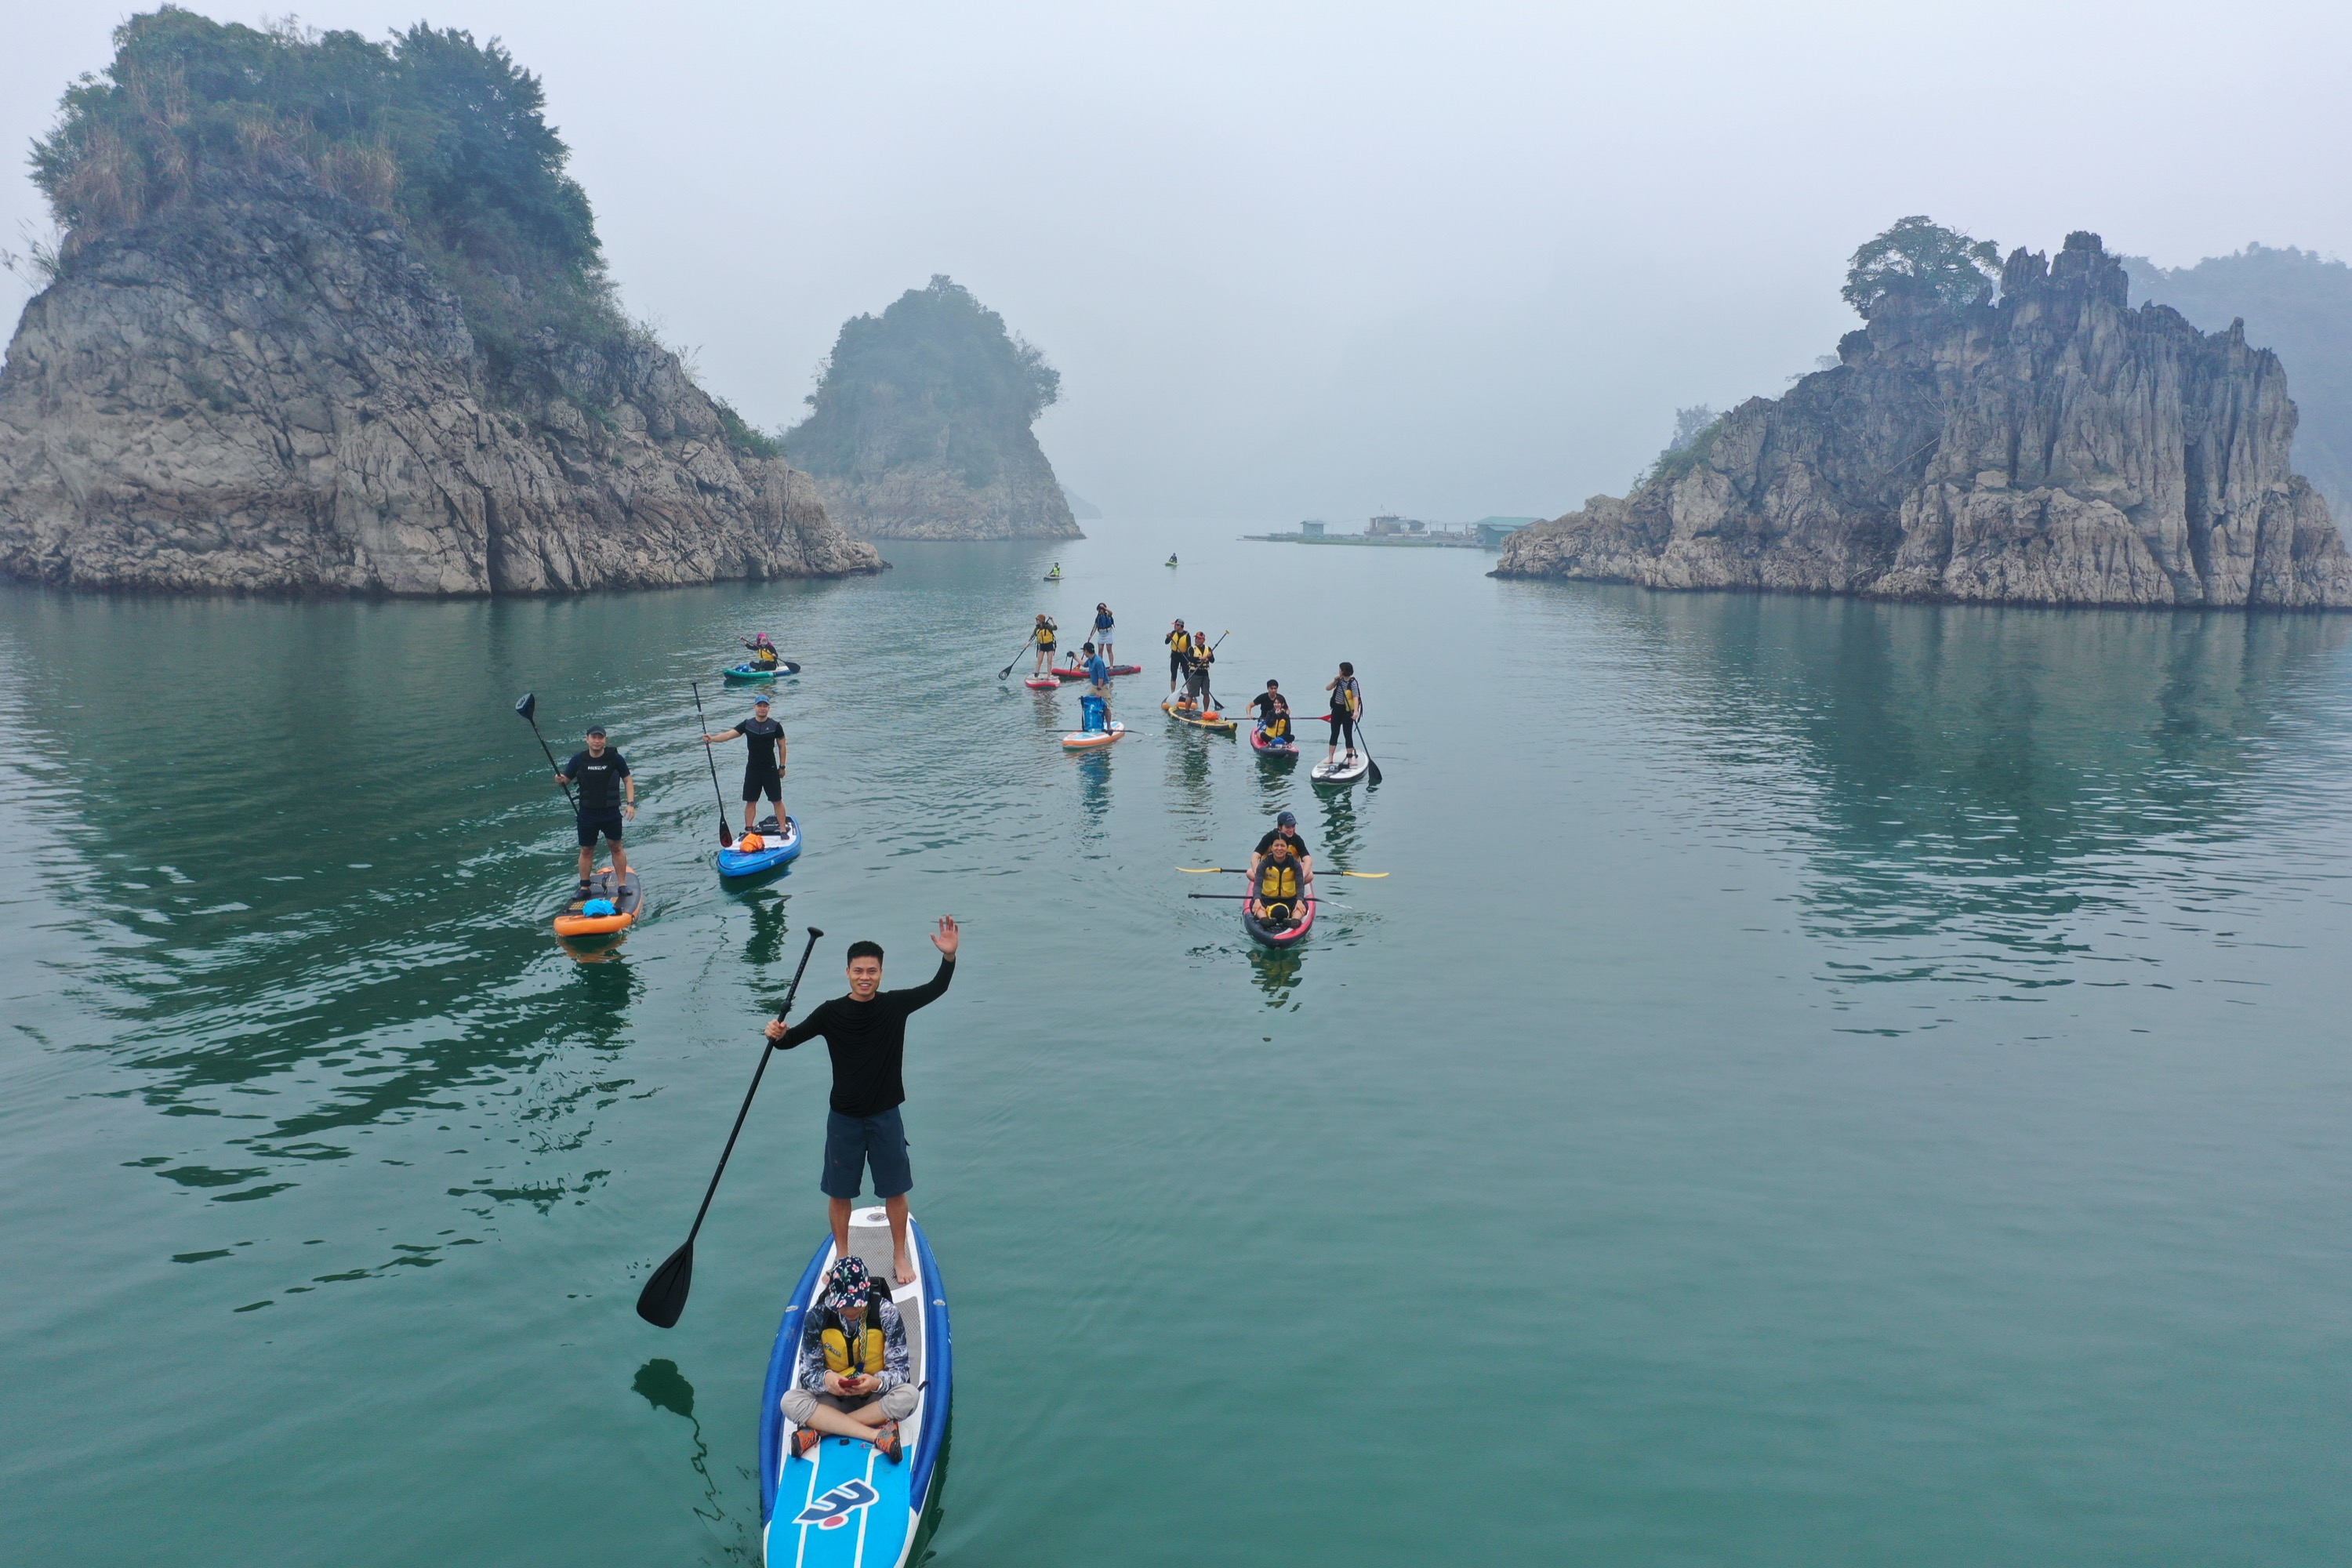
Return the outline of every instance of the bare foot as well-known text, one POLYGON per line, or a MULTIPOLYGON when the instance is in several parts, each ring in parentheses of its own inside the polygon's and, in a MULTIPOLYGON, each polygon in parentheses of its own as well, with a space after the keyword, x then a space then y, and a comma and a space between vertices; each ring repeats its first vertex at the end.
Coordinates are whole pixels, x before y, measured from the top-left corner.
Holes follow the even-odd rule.
POLYGON ((903 1286, 914 1283, 917 1277, 911 1259, 906 1252, 894 1250, 894 1280, 897 1285, 903 1286))

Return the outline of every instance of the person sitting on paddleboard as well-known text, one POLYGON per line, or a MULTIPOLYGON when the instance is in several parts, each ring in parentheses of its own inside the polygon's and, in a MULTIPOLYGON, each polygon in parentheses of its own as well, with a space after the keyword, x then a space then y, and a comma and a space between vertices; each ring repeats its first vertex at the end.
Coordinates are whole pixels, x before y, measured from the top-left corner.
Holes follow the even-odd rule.
POLYGON ((1093 640, 1099 647, 1107 662, 1116 663, 1113 647, 1114 618, 1106 603, 1098 603, 1093 623, 1093 640))
POLYGON ((899 1284, 911 1283, 916 1276, 908 1240, 907 1199, 912 1181, 899 1106, 905 1101, 902 1071, 906 1017, 945 994, 953 976, 961 930, 952 917, 942 916, 931 942, 943 956, 934 978, 919 988, 879 994, 884 951, 870 940, 853 942, 848 951, 849 994, 823 1003, 800 1024, 788 1028, 782 1019, 771 1021, 764 1031, 776 1048, 788 1050, 819 1036, 826 1039, 834 1073, 821 1187, 829 1199, 829 1215, 837 1252, 848 1256, 848 1221, 866 1171, 870 1167, 877 1194, 883 1198, 893 1235, 895 1279, 899 1284))
POLYGON ((903 1458, 898 1424, 915 1413, 921 1393, 911 1382, 911 1366, 903 1321, 887 1289, 872 1279, 860 1258, 840 1257, 828 1273, 822 1304, 807 1312, 793 1384, 780 1400, 782 1415, 795 1424, 793 1454, 803 1458, 826 1434, 866 1441, 895 1464, 903 1458))
POLYGON ((1291 737, 1290 710, 1276 679, 1268 679, 1265 691, 1251 700, 1250 707, 1257 712, 1257 727, 1268 741, 1286 741, 1291 737))
POLYGON ((1326 689, 1331 693, 1329 719, 1330 729, 1328 744, 1326 764, 1337 759, 1343 734, 1347 744, 1346 758, 1351 763, 1357 754, 1355 725, 1363 709, 1360 688, 1355 677, 1352 663, 1342 660, 1333 681, 1327 683, 1326 689))
POLYGON ((1172 629, 1163 639, 1170 648, 1170 695, 1174 695, 1183 676, 1192 646, 1192 639, 1185 628, 1185 624, 1181 618, 1172 622, 1172 629))
POLYGON ((1053 666, 1057 646, 1057 625, 1048 615, 1039 613, 1032 635, 1036 647, 1036 663, 1032 677, 1042 678, 1053 666))
POLYGON ((1193 637, 1192 650, 1187 658, 1188 681, 1184 704, 1192 708, 1196 713, 1204 715, 1210 711, 1210 672, 1216 658, 1214 647, 1202 634, 1193 637))
POLYGON ((593 725, 585 731, 586 749, 575 754, 558 771, 558 778, 578 784, 577 810, 579 893, 583 898, 590 892, 595 842, 600 832, 607 840, 616 896, 629 871, 624 845, 624 816, 635 817, 634 781, 628 763, 617 750, 608 747, 605 728, 593 725))
POLYGON ((780 656, 765 633, 756 633, 754 638, 742 643, 751 653, 751 664, 759 668, 773 668, 780 661, 780 656))
POLYGON ((754 698, 753 715, 725 732, 703 735, 705 743, 720 743, 740 736, 747 740, 747 760, 742 789, 744 828, 748 832, 756 828, 756 803, 763 797, 774 803, 773 816, 781 832, 787 818, 782 794, 787 743, 783 726, 771 717, 772 698, 763 694, 754 698))
POLYGON ((1170 566, 1174 566, 1178 565, 1178 556, 1172 552, 1166 564, 1170 566))
POLYGON ((1291 849, 1291 841, 1277 835, 1273 836, 1262 861, 1255 858, 1251 885, 1252 909, 1257 919, 1273 930, 1282 930, 1297 922, 1306 889, 1304 868, 1291 849))
POLYGON ((1303 889, 1310 892, 1313 877, 1311 854, 1297 832, 1296 815, 1286 810, 1277 816, 1276 826, 1261 837, 1253 852, 1249 873, 1254 881, 1276 843, 1286 844, 1299 864, 1303 889))

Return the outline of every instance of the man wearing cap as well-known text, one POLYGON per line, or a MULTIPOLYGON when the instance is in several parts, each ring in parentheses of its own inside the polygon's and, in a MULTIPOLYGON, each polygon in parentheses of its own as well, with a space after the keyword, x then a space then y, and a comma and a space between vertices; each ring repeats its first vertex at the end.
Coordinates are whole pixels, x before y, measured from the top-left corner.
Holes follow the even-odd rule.
POLYGON ((749 833, 756 828, 757 803, 763 797, 774 804, 774 817, 781 830, 787 818, 782 797, 782 780, 785 767, 786 738, 781 723, 771 717, 771 698, 764 693, 755 697, 753 715, 723 733, 703 735, 706 744, 722 742, 740 736, 747 741, 747 761, 742 787, 744 830, 749 833))
POLYGON ((1192 639, 1181 618, 1172 622, 1171 631, 1162 639, 1170 648, 1170 695, 1173 696, 1183 678, 1192 648, 1192 639))
POLYGON ((599 724, 585 731, 586 749, 574 754, 558 772, 557 778, 578 785, 577 810, 579 893, 584 897, 590 890, 595 842, 600 832, 608 842, 616 895, 629 870, 624 845, 624 816, 635 816, 634 781, 628 763, 617 750, 608 747, 605 729, 599 724))
POLYGON ((920 987, 881 994, 883 949, 870 940, 851 942, 847 956, 848 995, 826 1001, 789 1029, 782 1019, 769 1021, 764 1031, 776 1049, 791 1049, 814 1037, 825 1038, 834 1073, 822 1180, 837 1253, 846 1256, 853 1204, 870 1168, 877 1194, 882 1197, 892 1232, 896 1283, 910 1284, 916 1277, 908 1230, 907 1194, 913 1184, 900 1108, 906 1099, 902 1070, 907 1017, 943 994, 953 979, 961 931, 952 916, 942 916, 931 941, 942 958, 934 978, 920 987))
POLYGON ((1294 813, 1285 809, 1276 818, 1276 826, 1262 837, 1253 853, 1249 871, 1254 888, 1265 858, 1277 838, 1286 839, 1299 863, 1302 892, 1311 891, 1313 875, 1310 852, 1297 831, 1297 819, 1294 813))
POLYGON ((888 1291, 871 1279, 866 1263, 855 1256, 843 1256, 832 1266, 821 1301, 806 1314, 793 1381, 781 1398, 782 1413, 799 1428, 793 1435, 793 1456, 803 1456, 827 1434, 867 1442, 895 1464, 903 1458, 898 1423, 915 1413, 920 1392, 910 1381, 910 1361, 903 1322, 888 1291))

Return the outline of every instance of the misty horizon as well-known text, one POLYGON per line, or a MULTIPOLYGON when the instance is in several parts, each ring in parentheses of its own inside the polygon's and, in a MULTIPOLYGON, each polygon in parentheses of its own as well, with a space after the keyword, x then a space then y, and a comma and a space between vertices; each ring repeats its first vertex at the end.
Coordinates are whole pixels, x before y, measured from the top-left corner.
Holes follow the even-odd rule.
MULTIPOLYGON (((704 384, 769 430, 794 424, 841 324, 944 272, 968 287, 1062 372, 1062 395, 1036 431, 1064 483, 1117 521, 1348 521, 1386 510, 1438 521, 1564 513, 1595 493, 1621 493, 1668 440, 1677 408, 1779 395, 1859 322, 1837 295, 1853 248, 1906 213, 1923 213, 2001 247, 2053 251, 2074 228, 2169 268, 2258 243, 2338 255, 2352 247, 2327 121, 2341 115, 2325 72, 2352 22, 2306 7, 2254 6, 2221 36, 2188 7, 1999 7, 1959 25, 1816 5, 1759 17, 1730 5, 1595 20, 1508 5, 1412 13, 1219 7, 1169 19, 1041 5, 982 17, 942 7, 854 16, 697 5, 650 22, 622 7, 489 0, 415 13, 346 3, 303 10, 302 24, 375 37, 420 18, 501 39, 542 80, 627 310, 691 353, 704 384)), ((15 19, 1 74, 8 136, 20 151, 50 126, 68 82, 106 64, 121 10, 71 4, 15 19)), ((0 188, 0 243, 19 251, 50 219, 20 160, 0 188)), ((199 4, 202 15, 259 25, 265 12, 199 4)), ((12 324, 30 289, 12 275, 0 283, 12 324)))

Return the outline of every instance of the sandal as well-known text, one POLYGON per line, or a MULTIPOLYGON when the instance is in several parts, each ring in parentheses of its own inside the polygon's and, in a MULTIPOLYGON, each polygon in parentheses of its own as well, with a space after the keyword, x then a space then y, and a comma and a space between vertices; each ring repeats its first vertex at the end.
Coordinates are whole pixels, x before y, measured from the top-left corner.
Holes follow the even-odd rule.
POLYGON ((795 1429, 791 1439, 791 1449, 793 1458, 803 1458, 822 1442, 823 1435, 813 1427, 804 1426, 795 1429))
POLYGON ((903 1450, 898 1421, 892 1420, 878 1427, 872 1440, 875 1448, 893 1463, 902 1462, 903 1450))

